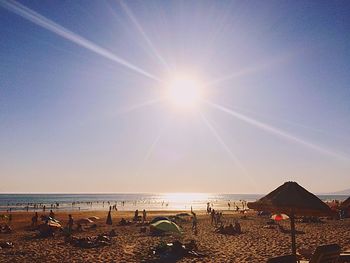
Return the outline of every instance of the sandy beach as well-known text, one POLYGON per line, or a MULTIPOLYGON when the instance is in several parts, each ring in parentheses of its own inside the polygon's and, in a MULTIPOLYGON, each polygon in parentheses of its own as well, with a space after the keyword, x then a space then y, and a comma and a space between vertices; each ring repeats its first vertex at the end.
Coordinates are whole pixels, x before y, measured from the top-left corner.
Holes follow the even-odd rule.
MULTIPOLYGON (((113 228, 116 232, 116 236, 112 238, 111 245, 95 248, 79 248, 65 242, 63 234, 59 233, 55 237, 38 238, 33 230, 29 229, 33 213, 21 212, 12 213, 13 217, 11 224, 13 232, 9 234, 0 234, 0 242, 7 241, 13 242, 13 248, 4 248, 0 250, 0 262, 42 262, 46 261, 55 262, 161 262, 151 253, 151 249, 162 241, 171 242, 178 240, 184 243, 194 239, 200 252, 206 255, 201 258, 185 257, 177 262, 265 262, 269 257, 281 255, 290 253, 290 235, 282 232, 277 229, 271 229, 263 228, 268 218, 258 217, 255 212, 246 213, 246 218, 242 218, 242 214, 224 210, 223 216, 224 222, 232 222, 236 220, 240 222, 243 233, 239 235, 226 235, 215 233, 210 221, 210 216, 198 211, 198 235, 194 234, 191 229, 192 223, 188 222, 180 223, 184 231, 182 236, 165 235, 160 237, 150 235, 148 227, 145 234, 140 232, 140 226, 133 225, 127 226, 117 226, 122 217, 130 220, 133 216, 133 212, 112 212, 113 225, 109 226, 105 224, 107 212, 101 211, 71 212, 75 220, 92 216, 101 217, 96 221, 97 227, 93 229, 86 229, 82 232, 72 234, 78 237, 95 236, 103 233, 107 233, 113 228)), ((297 230, 305 233, 297 235, 297 251, 313 250, 319 245, 337 243, 345 250, 350 250, 350 219, 343 220, 324 220, 324 223, 296 223, 297 230)), ((70 212, 57 212, 56 217, 65 226, 70 212)), ((149 219, 159 215, 173 215, 180 211, 159 212, 154 211, 147 214, 149 219)), ((289 219, 279 223, 289 230, 289 219)))

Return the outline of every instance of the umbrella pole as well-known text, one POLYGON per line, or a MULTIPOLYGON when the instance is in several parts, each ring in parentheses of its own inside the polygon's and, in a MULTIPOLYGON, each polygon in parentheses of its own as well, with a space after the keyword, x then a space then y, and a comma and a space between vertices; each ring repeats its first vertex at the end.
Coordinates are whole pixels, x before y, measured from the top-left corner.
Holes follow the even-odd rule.
POLYGON ((296 255, 296 243, 295 226, 295 219, 294 214, 293 212, 290 216, 291 224, 291 231, 292 247, 292 254, 295 255, 296 255))

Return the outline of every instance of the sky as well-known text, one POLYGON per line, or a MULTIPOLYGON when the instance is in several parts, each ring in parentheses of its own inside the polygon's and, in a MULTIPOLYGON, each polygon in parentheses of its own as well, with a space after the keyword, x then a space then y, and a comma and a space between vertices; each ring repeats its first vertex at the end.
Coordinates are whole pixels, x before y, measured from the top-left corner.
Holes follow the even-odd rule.
POLYGON ((0 1, 0 192, 162 192, 255 193, 267 193, 286 181, 295 181, 313 192, 331 192, 350 188, 350 30, 349 1, 148 1, 69 1, 65 0, 37 1, 0 1), (194 108, 177 107, 164 97, 164 92, 171 84, 171 79, 182 75, 196 80, 202 95, 194 108))

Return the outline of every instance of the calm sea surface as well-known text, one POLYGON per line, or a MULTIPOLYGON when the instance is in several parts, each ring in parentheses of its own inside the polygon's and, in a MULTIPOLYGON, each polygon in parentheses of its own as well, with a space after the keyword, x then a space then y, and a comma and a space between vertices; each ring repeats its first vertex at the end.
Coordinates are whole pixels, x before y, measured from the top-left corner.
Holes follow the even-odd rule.
MULTIPOLYGON (((44 205, 46 209, 67 210, 106 210, 111 205, 116 205, 118 210, 127 211, 131 211, 137 209, 160 210, 188 210, 191 206, 197 210, 199 209, 204 210, 208 201, 216 209, 224 210, 228 209, 228 202, 232 209, 237 206, 241 208, 243 204, 242 200, 247 201, 255 201, 263 195, 251 194, 215 194, 193 193, 182 193, 172 194, 167 194, 0 194, 0 211, 11 209, 13 211, 18 210, 41 211, 44 205)), ((318 197, 324 201, 337 199, 338 200, 344 200, 349 196, 337 195, 319 195, 318 197)))

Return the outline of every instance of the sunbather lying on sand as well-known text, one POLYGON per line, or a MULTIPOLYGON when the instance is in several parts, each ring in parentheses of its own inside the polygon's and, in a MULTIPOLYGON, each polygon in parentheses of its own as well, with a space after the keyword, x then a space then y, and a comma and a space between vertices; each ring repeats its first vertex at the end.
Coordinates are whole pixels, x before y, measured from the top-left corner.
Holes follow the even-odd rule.
POLYGON ((131 225, 133 223, 131 221, 127 220, 124 218, 122 218, 119 223, 120 227, 121 226, 131 225))
POLYGON ((233 224, 231 224, 227 226, 222 225, 218 228, 215 231, 215 232, 223 234, 231 235, 240 234, 242 233, 240 224, 237 222, 236 222, 234 227, 233 224))
POLYGON ((192 257, 199 258, 204 257, 207 255, 206 254, 199 252, 195 241, 193 240, 192 240, 188 243, 184 243, 184 244, 179 241, 175 241, 167 244, 162 242, 156 247, 151 250, 151 254, 161 258, 163 260, 160 262, 168 262, 168 261, 172 262, 180 259, 184 257, 192 257))
POLYGON ((5 248, 13 248, 13 243, 9 241, 1 241, 0 244, 0 249, 5 248))
POLYGON ((99 236, 87 237, 79 238, 71 236, 66 238, 66 242, 78 247, 85 248, 92 248, 104 246, 112 244, 111 243, 111 237, 106 235, 97 235, 99 236))

